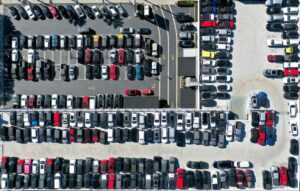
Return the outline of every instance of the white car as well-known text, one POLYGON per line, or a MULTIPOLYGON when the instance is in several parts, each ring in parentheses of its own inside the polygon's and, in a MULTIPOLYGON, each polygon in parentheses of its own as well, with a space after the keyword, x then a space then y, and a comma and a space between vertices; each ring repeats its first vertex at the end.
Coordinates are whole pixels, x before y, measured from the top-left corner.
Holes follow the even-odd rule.
POLYGON ((295 45, 299 45, 299 39, 284 39, 283 41, 282 39, 283 46, 295 45))
POLYGON ((98 160, 94 160, 93 163, 93 173, 99 173, 99 161, 98 160))
POLYGON ((80 19, 81 18, 85 18, 85 15, 83 10, 80 5, 79 6, 78 4, 74 6, 74 8, 80 19))
POLYGON ((91 7, 94 13, 97 18, 101 18, 102 17, 102 13, 101 15, 100 11, 98 7, 94 5, 94 6, 91 7))
POLYGON ((107 123, 108 127, 113 127, 114 125, 114 114, 112 113, 108 113, 108 118, 107 123))
POLYGON ((235 162, 234 163, 234 167, 239 168, 251 168, 251 163, 248 161, 237 161, 235 162))
POLYGON ((113 142, 113 136, 114 138, 113 133, 113 129, 109 128, 111 129, 108 129, 107 133, 108 131, 107 136, 107 141, 109 142, 113 142))
POLYGON ((31 139, 33 143, 38 143, 38 129, 36 128, 31 128, 31 139))
POLYGON ((202 62, 201 62, 203 66, 212 67, 214 67, 216 62, 213 60, 202 60, 202 62))
POLYGON ((183 130, 184 129, 183 118, 184 114, 182 113, 177 113, 177 125, 176 129, 179 130, 183 130))
POLYGON ((166 127, 162 127, 161 132, 161 142, 166 144, 167 142, 168 144, 168 128, 166 127))
POLYGON ((282 47, 283 45, 283 41, 281 40, 268 39, 267 42, 267 46, 272 47, 282 47))
POLYGON ((137 127, 138 125, 138 121, 139 117, 138 119, 138 113, 132 113, 131 118, 131 126, 133 127, 137 127))
POLYGON ((8 174, 6 174, 2 173, 1 178, 1 187, 2 189, 6 189, 8 186, 7 187, 8 181, 8 174))
POLYGON ((30 19, 35 20, 36 18, 35 14, 34 14, 32 9, 30 5, 27 5, 24 7, 30 19))
POLYGON ((60 35, 60 45, 61 49, 64 49, 68 47, 66 47, 67 43, 67 39, 65 38, 68 38, 64 35, 60 35))
POLYGON ((139 132, 138 136, 139 138, 139 143, 141 144, 145 144, 145 131, 144 131, 140 129, 139 132))
POLYGON ((96 96, 90 96, 89 103, 89 108, 91 109, 95 109, 96 105, 96 96))
POLYGON ((23 122, 25 127, 29 127, 31 124, 30 117, 29 113, 24 113, 23 116, 23 122))
POLYGON ((298 126, 297 121, 293 120, 292 120, 289 122, 290 126, 290 132, 293 136, 297 136, 298 134, 298 126))
POLYGON ((215 82, 216 78, 215 80, 215 76, 209 75, 202 75, 201 81, 204 82, 210 83, 211 81, 211 83, 214 82, 215 82))
POLYGON ((76 160, 72 159, 71 158, 69 165, 69 173, 71 174, 75 174, 76 164, 76 160))
POLYGON ((192 129, 192 113, 190 112, 186 112, 185 117, 185 129, 188 130, 192 129))
POLYGON ((108 70, 108 66, 104 65, 102 65, 101 68, 102 79, 104 80, 108 80, 108 72, 109 74, 108 70))
POLYGON ((61 187, 61 174, 59 173, 55 173, 54 180, 54 189, 60 189, 61 187))
POLYGON ((160 112, 155 112, 154 115, 154 125, 155 127, 159 127, 161 122, 160 119, 160 112))
POLYGON ((84 43, 83 35, 77 35, 77 48, 82 48, 84 43))
POLYGON ((276 21, 280 21, 284 20, 284 19, 283 15, 279 14, 275 14, 271 15, 268 15, 267 21, 270 22, 276 21))
POLYGON ((152 61, 151 68, 151 74, 153 75, 157 75, 158 73, 158 63, 156 61, 152 61))
POLYGON ((294 117, 293 118, 297 116, 297 104, 294 102, 289 102, 288 104, 289 108, 289 112, 288 112, 290 117, 294 117))
POLYGON ((110 12, 113 19, 117 17, 118 15, 118 14, 114 6, 109 6, 108 8, 110 12))
POLYGON ((35 62, 36 58, 35 59, 36 55, 35 56, 36 52, 34 50, 30 49, 29 51, 28 49, 28 62, 29 64, 33 64, 35 62))
POLYGON ((84 120, 85 124, 85 127, 90 128, 91 126, 92 121, 90 120, 92 120, 91 117, 91 113, 87 112, 85 112, 85 122, 84 120))
POLYGON ((167 113, 168 112, 161 112, 161 126, 167 126, 167 119, 168 121, 167 117, 168 119, 167 113))
POLYGON ((217 44, 217 50, 229 50, 227 51, 231 50, 231 48, 230 44, 217 44))
POLYGON ((286 22, 297 22, 298 20, 298 16, 296 15, 284 15, 283 17, 283 21, 286 22))
POLYGON ((219 181, 218 172, 216 171, 211 171, 211 180, 212 188, 218 187, 219 185, 219 181))
POLYGON ((298 83, 299 81, 298 77, 284 77, 283 79, 283 83, 287 84, 290 83, 298 83))
POLYGON ((298 68, 299 66, 298 62, 284 62, 283 67, 286 68, 298 68))
POLYGON ((145 115, 140 114, 139 117, 139 128, 145 128, 145 115))
POLYGON ((21 107, 23 108, 27 108, 27 95, 22 95, 21 98, 21 107))
POLYGON ((200 124, 200 112, 196 111, 193 113, 193 128, 199 128, 200 124))
POLYGON ((51 100, 51 106, 53 109, 57 109, 58 107, 58 95, 57 94, 53 94, 51 100))
POLYGON ((67 98, 67 107, 68 109, 72 109, 73 107, 73 95, 68 95, 67 98))
POLYGON ((45 35, 44 42, 44 48, 46 49, 50 49, 51 47, 51 36, 47 35, 45 35))
POLYGON ((233 139, 233 125, 229 124, 227 124, 226 127, 226 141, 232 141, 233 139))
POLYGON ((298 8, 296 7, 285 7, 283 8, 282 9, 283 13, 286 14, 298 14, 298 8))
POLYGON ((37 160, 33 160, 32 165, 32 174, 38 174, 39 172, 38 173, 39 167, 39 161, 37 160))
POLYGON ((11 56, 12 62, 18 62, 19 60, 19 55, 20 55, 18 50, 13 50, 12 53, 12 58, 11 56))
POLYGON ((74 112, 70 112, 69 115, 69 124, 71 127, 75 127, 76 126, 76 122, 77 118, 76 117, 76 113, 74 112))
POLYGON ((41 174, 45 174, 45 168, 46 162, 46 158, 41 158, 39 161, 39 173, 41 174))
POLYGON ((216 38, 215 40, 215 36, 209 35, 205 36, 201 36, 202 41, 205 42, 213 42, 211 43, 215 42, 216 38))
POLYGON ((278 4, 278 5, 282 5, 282 1, 284 0, 266 0, 265 5, 268 6, 278 4))
POLYGON ((19 47, 19 42, 18 37, 13 37, 12 40, 11 45, 12 49, 18 49, 19 47))

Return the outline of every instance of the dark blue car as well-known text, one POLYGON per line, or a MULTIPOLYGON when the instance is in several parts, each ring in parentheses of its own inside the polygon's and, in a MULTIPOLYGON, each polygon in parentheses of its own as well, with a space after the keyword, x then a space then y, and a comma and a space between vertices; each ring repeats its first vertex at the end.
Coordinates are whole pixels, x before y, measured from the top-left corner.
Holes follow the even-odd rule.
POLYGON ((266 130, 266 145, 274 145, 275 143, 275 133, 273 128, 271 127, 267 127, 266 130))
POLYGON ((57 34, 53 34, 52 37, 52 48, 54 49, 58 49, 59 47, 59 40, 60 42, 59 37, 57 34))
POLYGON ((267 94, 264 92, 262 91, 257 94, 258 95, 258 99, 260 103, 260 104, 262 107, 266 107, 267 103, 267 94))
POLYGON ((142 80, 143 79, 142 72, 142 65, 141 67, 138 63, 136 66, 136 80, 142 80))

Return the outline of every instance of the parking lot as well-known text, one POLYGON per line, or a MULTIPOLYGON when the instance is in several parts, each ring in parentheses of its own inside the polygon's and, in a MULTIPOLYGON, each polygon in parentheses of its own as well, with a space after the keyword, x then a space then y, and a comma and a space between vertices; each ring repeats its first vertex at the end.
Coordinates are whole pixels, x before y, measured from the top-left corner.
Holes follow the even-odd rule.
MULTIPOLYGON (((54 34, 63 35, 78 34, 77 27, 82 25, 92 28, 97 34, 104 35, 116 35, 120 33, 120 27, 127 27, 140 28, 146 26, 152 31, 151 35, 144 35, 144 38, 149 37, 160 45, 162 51, 159 58, 151 57, 151 59, 156 60, 159 64, 160 71, 159 75, 150 77, 145 76, 143 80, 137 80, 131 81, 126 78, 126 66, 119 66, 119 76, 116 81, 104 80, 90 80, 86 79, 86 67, 77 61, 77 50, 72 49, 70 50, 37 50, 38 54, 41 59, 52 61, 55 65, 55 78, 53 82, 45 81, 41 81, 34 83, 21 80, 14 83, 13 92, 20 94, 29 94, 33 92, 36 94, 51 94, 55 92, 61 94, 71 94, 80 96, 87 95, 93 95, 96 93, 116 93, 123 94, 126 88, 142 90, 147 88, 152 89, 160 102, 161 107, 184 107, 184 103, 180 105, 180 100, 185 100, 180 93, 180 85, 178 73, 178 57, 183 57, 183 49, 178 47, 178 40, 179 23, 175 21, 174 14, 181 12, 185 12, 194 16, 194 9, 190 8, 180 8, 174 5, 151 5, 155 17, 151 20, 142 20, 134 16, 134 7, 130 4, 124 4, 124 7, 129 14, 129 16, 118 21, 119 22, 108 23, 101 19, 97 19, 93 20, 87 19, 82 23, 72 23, 64 19, 59 21, 46 19, 47 20, 34 22, 24 20, 18 21, 11 19, 10 23, 15 30, 14 34, 33 35, 50 35, 54 34), (62 64, 74 65, 78 67, 79 74, 76 81, 65 82, 61 80, 60 72, 62 64), (52 88, 42 88, 47 86, 52 88)), ((104 65, 110 65, 110 50, 103 50, 104 65)), ((193 97, 192 103, 196 100, 195 93, 191 92, 187 95, 183 94, 183 96, 193 97)), ((27 50, 23 48, 22 55, 24 60, 27 60, 27 50)), ((195 104, 189 104, 186 100, 188 106, 195 104)), ((9 102, 6 107, 9 107, 9 102)))

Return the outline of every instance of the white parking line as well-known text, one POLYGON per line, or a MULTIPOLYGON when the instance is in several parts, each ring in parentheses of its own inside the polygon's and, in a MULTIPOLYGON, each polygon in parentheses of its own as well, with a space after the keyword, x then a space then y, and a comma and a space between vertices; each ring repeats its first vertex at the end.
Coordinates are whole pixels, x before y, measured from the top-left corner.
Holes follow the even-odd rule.
POLYGON ((61 65, 62 63, 62 50, 60 50, 59 53, 59 59, 61 65))
POLYGON ((46 51, 43 51, 43 59, 46 60, 47 60, 46 55, 46 51))

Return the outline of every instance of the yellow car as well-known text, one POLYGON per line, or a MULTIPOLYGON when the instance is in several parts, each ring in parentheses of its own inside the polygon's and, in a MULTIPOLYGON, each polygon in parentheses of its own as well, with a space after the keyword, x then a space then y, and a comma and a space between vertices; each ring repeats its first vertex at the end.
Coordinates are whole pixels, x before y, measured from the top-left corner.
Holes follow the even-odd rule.
POLYGON ((298 47, 296 46, 290 46, 286 48, 285 49, 285 53, 288 54, 292 54, 298 52, 298 47))
POLYGON ((101 36, 99 35, 93 35, 93 47, 95 48, 99 48, 100 44, 101 36))
POLYGON ((118 34, 118 45, 120 48, 124 48, 124 44, 126 44, 124 42, 125 38, 123 34, 118 34))
POLYGON ((215 52, 209 51, 202 51, 201 55, 203 59, 204 58, 208 58, 213 59, 215 58, 215 52))

